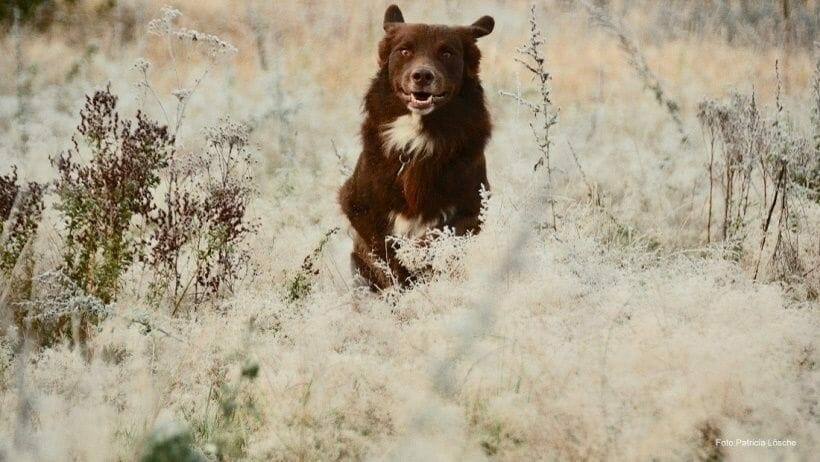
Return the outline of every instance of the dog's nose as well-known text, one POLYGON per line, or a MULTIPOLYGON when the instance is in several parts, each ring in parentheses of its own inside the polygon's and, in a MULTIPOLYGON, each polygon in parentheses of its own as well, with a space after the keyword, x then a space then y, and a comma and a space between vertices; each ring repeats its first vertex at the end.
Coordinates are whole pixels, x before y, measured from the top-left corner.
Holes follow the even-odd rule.
POLYGON ((417 68, 412 72, 411 77, 414 83, 424 86, 430 84, 434 80, 434 76, 433 72, 429 69, 425 68, 417 68))

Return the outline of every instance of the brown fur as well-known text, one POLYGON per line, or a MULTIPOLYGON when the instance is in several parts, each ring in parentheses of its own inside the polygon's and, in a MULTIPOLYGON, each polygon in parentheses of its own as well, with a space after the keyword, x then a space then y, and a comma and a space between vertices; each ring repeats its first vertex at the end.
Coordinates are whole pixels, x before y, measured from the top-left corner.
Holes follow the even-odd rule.
POLYGON ((491 124, 478 74, 480 55, 475 38, 488 34, 494 28, 492 19, 485 16, 471 26, 457 27, 405 23, 398 8, 392 5, 385 14, 385 36, 379 45, 379 69, 371 84, 364 101, 365 117, 361 130, 363 147, 354 172, 339 191, 339 201, 355 232, 352 264, 373 288, 386 288, 396 281, 402 285, 409 284, 414 276, 396 260, 394 249, 388 238, 401 224, 423 222, 422 233, 429 229, 452 227, 458 235, 479 232, 480 187, 489 188, 485 168, 484 150, 490 136, 491 124), (413 150, 406 147, 391 148, 385 133, 394 122, 418 128, 411 130, 405 129, 399 133, 420 133, 433 149, 413 150), (413 103, 409 91, 421 90, 436 95, 433 112, 413 117, 409 108, 413 103), (418 84, 411 75, 418 69, 429 70, 434 80, 428 84, 418 84), (392 274, 387 274, 374 264, 375 259, 386 262, 392 274))

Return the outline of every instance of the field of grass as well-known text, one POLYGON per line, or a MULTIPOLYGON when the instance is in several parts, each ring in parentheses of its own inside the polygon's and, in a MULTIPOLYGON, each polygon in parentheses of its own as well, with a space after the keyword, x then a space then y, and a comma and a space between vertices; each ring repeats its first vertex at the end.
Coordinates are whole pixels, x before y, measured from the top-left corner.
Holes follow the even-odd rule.
POLYGON ((540 1, 533 7, 548 86, 518 61, 532 34, 529 1, 441 0, 400 4, 407 22, 467 24, 488 13, 497 20, 493 34, 480 39, 482 80, 495 127, 486 153, 491 191, 484 203, 482 232, 476 236, 443 235, 427 247, 402 242, 401 257, 433 269, 416 287, 374 294, 358 286, 349 268, 350 232, 335 197, 360 152, 361 99, 377 67, 376 50, 386 3, 379 1, 192 1, 139 0, 56 2, 18 21, 0 16, 0 275, 0 461, 217 460, 811 460, 820 448, 818 341, 820 312, 820 2, 804 1, 540 1), (550 91, 547 120, 523 101, 541 102, 542 88, 550 91))

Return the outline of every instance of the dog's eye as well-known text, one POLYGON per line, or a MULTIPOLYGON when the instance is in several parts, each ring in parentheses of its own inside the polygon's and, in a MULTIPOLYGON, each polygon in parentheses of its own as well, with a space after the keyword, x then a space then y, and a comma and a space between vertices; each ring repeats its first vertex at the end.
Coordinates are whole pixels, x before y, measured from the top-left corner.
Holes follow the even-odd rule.
POLYGON ((444 51, 443 53, 442 51, 442 56, 444 59, 448 59, 452 57, 452 52, 448 51, 444 51))
POLYGON ((409 57, 412 53, 409 49, 405 48, 401 49, 400 50, 400 54, 405 57, 409 57))

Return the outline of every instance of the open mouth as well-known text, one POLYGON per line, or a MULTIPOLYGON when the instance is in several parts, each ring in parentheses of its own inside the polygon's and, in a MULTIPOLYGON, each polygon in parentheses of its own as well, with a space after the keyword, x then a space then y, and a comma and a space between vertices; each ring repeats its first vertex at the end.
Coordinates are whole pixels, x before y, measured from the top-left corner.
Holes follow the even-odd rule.
POLYGON ((408 107, 412 109, 424 111, 424 110, 433 108, 436 102, 441 101, 446 95, 446 93, 435 94, 428 92, 417 91, 409 92, 402 90, 407 100, 408 107))

